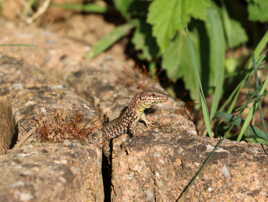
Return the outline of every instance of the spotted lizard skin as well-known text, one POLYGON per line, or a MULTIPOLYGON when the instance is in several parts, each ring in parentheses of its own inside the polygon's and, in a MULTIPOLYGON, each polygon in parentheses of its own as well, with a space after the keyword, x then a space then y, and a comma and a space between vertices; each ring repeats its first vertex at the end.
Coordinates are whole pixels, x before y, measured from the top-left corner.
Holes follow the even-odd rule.
POLYGON ((148 122, 145 117, 144 110, 151 107, 152 105, 165 102, 169 98, 166 94, 158 92, 152 91, 145 91, 135 95, 131 100, 129 104, 125 110, 123 110, 119 117, 107 123, 103 127, 100 131, 103 143, 103 152, 106 157, 110 156, 110 143, 112 139, 118 137, 123 134, 135 135, 135 128, 139 120, 142 120, 148 127, 148 122))

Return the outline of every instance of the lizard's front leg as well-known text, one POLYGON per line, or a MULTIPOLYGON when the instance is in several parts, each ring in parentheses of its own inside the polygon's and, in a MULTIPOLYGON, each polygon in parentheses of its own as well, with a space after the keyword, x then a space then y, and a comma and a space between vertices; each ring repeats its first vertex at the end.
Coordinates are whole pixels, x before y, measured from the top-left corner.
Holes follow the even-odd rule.
POLYGON ((129 137, 133 137, 135 135, 136 131, 136 127, 137 121, 133 122, 133 123, 129 125, 127 132, 129 136, 129 137))
POLYGON ((149 127, 151 125, 150 121, 148 121, 145 115, 145 113, 142 113, 140 117, 140 120, 144 123, 146 127, 149 127))

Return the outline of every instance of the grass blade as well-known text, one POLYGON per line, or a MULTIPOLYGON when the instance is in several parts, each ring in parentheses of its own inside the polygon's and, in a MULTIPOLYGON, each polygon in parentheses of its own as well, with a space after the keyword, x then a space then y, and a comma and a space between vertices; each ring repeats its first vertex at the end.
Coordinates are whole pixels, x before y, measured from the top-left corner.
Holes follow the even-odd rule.
POLYGON ((214 135, 212 129, 211 122, 208 109, 206 101, 202 88, 201 83, 200 84, 200 99, 202 111, 204 117, 204 121, 206 126, 206 128, 210 137, 213 137, 214 135))
POLYGON ((249 112, 244 123, 243 124, 243 125, 237 138, 238 143, 240 141, 241 141, 242 138, 245 132, 248 128, 253 117, 256 107, 255 105, 252 107, 251 107, 249 112))
POLYGON ((81 11, 95 13, 102 13, 100 14, 107 12, 107 7, 100 6, 95 4, 90 4, 82 5, 84 4, 67 3, 53 3, 52 6, 59 7, 70 10, 81 11))
POLYGON ((0 44, 0 46, 5 47, 36 47, 36 45, 32 44, 0 44))
POLYGON ((225 40, 222 20, 220 14, 216 8, 217 7, 213 7, 209 9, 208 10, 208 16, 206 22, 206 27, 210 41, 210 49, 209 58, 211 73, 210 79, 211 85, 215 87, 215 89, 211 107, 210 114, 210 120, 212 120, 218 108, 219 103, 222 95, 223 90, 224 78, 224 71, 225 49, 225 40))
POLYGON ((205 167, 212 158, 216 152, 216 151, 220 145, 223 141, 225 139, 221 138, 214 147, 212 151, 208 154, 207 158, 206 158, 198 169, 194 176, 191 179, 186 186, 185 186, 180 194, 176 200, 176 202, 179 202, 182 197, 190 187, 197 178, 201 173, 204 169, 205 167))
POLYGON ((114 30, 104 37, 94 45, 91 51, 90 51, 86 54, 86 58, 92 59, 107 49, 124 36, 128 34, 130 30, 134 27, 134 26, 133 22, 132 24, 125 24, 118 27, 114 29, 114 30))
MULTIPOLYGON (((261 53, 263 52, 267 45, 268 41, 268 31, 266 31, 266 32, 261 40, 258 44, 254 51, 254 56, 257 62, 258 61, 261 59, 265 59, 264 58, 261 53)), ((248 63, 247 68, 251 68, 253 66, 253 62, 251 59, 248 63)))
POLYGON ((206 101, 203 91, 203 90, 200 77, 199 69, 200 69, 199 64, 197 49, 196 50, 194 42, 190 37, 186 37, 189 49, 189 57, 193 59, 189 60, 192 62, 192 66, 191 64, 193 75, 194 73, 194 77, 199 89, 199 99, 201 103, 202 112, 204 117, 204 121, 206 126, 206 128, 210 137, 211 137, 215 136, 213 134, 210 117, 206 101))
MULTIPOLYGON (((241 141, 242 138, 250 123, 257 108, 261 101, 259 99, 259 101, 254 103, 253 106, 254 107, 251 107, 249 112, 244 123, 240 132, 238 136, 237 141, 241 141)), ((261 90, 260 91, 258 94, 259 97, 262 97, 264 94, 266 87, 267 89, 268 81, 268 76, 262 86, 261 90)))

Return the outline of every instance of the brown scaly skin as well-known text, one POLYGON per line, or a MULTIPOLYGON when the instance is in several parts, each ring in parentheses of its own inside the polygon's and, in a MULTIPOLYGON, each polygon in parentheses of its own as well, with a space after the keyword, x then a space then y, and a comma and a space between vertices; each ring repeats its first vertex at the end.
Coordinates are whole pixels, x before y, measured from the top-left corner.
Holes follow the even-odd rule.
POLYGON ((141 120, 148 126, 148 122, 145 117, 144 110, 151 107, 152 105, 160 103, 167 101, 168 97, 168 96, 164 94, 159 92, 149 91, 146 91, 139 93, 134 96, 125 110, 121 113, 119 117, 104 125, 104 126, 101 130, 102 141, 103 147, 103 152, 106 157, 110 157, 110 147, 109 145, 112 139, 117 137, 123 134, 135 135, 135 131, 134 130, 136 125, 139 120, 141 120))

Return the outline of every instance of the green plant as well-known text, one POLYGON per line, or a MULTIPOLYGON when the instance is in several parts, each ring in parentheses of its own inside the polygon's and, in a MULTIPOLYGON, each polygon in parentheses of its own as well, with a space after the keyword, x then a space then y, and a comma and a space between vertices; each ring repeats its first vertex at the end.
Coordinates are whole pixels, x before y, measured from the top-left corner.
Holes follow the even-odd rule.
MULTIPOLYGON (((260 120, 264 120, 262 113, 262 104, 265 93, 268 83, 268 75, 264 81, 259 78, 258 73, 261 73, 262 68, 261 67, 264 62, 265 56, 264 48, 267 46, 268 42, 268 30, 253 52, 252 60, 249 61, 247 67, 248 71, 240 82, 219 110, 215 117, 225 122, 224 127, 226 131, 225 133, 225 137, 228 138, 235 136, 237 141, 239 141, 243 138, 247 140, 252 142, 268 144, 268 134, 252 124, 253 117, 258 110, 260 115, 260 120), (251 80, 255 80, 255 87, 252 92, 248 93, 246 101, 243 104, 239 105, 237 100, 242 88, 246 86, 251 80), (229 133, 235 127, 240 128, 239 133, 229 133), (241 117, 242 113, 247 111, 246 119, 244 121, 241 117)), ((264 121, 262 123, 263 128, 267 128, 264 121)))
MULTIPOLYGON (((112 33, 96 44, 87 56, 91 58, 108 48, 119 39, 131 33, 131 42, 134 46, 140 59, 149 62, 150 72, 156 72, 155 68, 160 67, 165 70, 168 78, 174 82, 181 78, 184 82, 185 86, 189 91, 192 99, 199 100, 201 105, 207 130, 210 136, 214 136, 213 129, 214 124, 212 120, 219 117, 219 105, 224 93, 224 83, 227 77, 240 71, 248 71, 254 67, 251 61, 245 69, 241 68, 241 62, 237 61, 231 63, 226 61, 226 51, 246 44, 250 37, 245 25, 248 21, 255 22, 253 21, 268 22, 268 2, 261 0, 246 0, 246 5, 238 2, 218 0, 213 1, 207 0, 155 0, 151 1, 123 0, 114 0, 113 2, 115 7, 126 21, 126 23, 116 28, 112 33), (204 96, 211 96, 212 100, 209 109, 204 96), (248 16, 242 15, 248 12, 248 16), (237 9, 233 12, 232 8, 237 9)), ((250 76, 246 74, 244 78, 228 99, 225 101, 230 103, 229 108, 226 113, 231 114, 237 104, 237 99, 240 89, 245 86, 246 80, 250 76)), ((250 125, 254 111, 261 105, 255 103, 245 121, 240 120, 243 125, 239 134, 237 140, 241 140, 250 125)), ((255 61, 260 61, 261 52, 267 43, 264 39, 260 44, 264 47, 257 48, 254 55, 255 61)), ((257 98, 262 98, 266 84, 264 81, 262 91, 258 91, 257 98)), ((234 81, 236 77, 231 77, 234 81)), ((228 121, 231 122, 230 115, 228 121)), ((251 37, 252 41, 256 40, 251 37)))
MULTIPOLYGON (((193 74, 189 73, 191 68, 188 60, 190 52, 184 51, 189 45, 184 38, 190 38, 195 43, 196 55, 195 61, 199 67, 199 73, 201 77, 202 84, 205 88, 205 95, 214 93, 214 97, 211 110, 211 118, 215 115, 222 93, 223 81, 224 83, 225 52, 227 48, 234 48, 246 42, 248 38, 246 33, 240 22, 230 17, 223 1, 217 4, 213 1, 205 0, 172 0, 168 1, 162 0, 146 1, 124 0, 114 0, 114 5, 127 22, 129 29, 125 31, 125 35, 130 33, 131 28, 135 28, 131 41, 138 52, 138 57, 143 60, 147 60, 153 68, 159 66, 159 60, 162 68, 166 70, 168 78, 174 81, 182 78, 193 99, 198 99, 197 83, 193 81, 193 74)), ((100 51, 108 48, 116 41, 124 36, 121 31, 119 25, 118 29, 121 33, 116 36, 117 30, 113 31, 112 35, 112 43, 104 43, 100 41, 87 56, 90 58, 95 57, 100 51)), ((266 4, 255 0, 254 2, 248 1, 248 7, 250 11, 253 5, 266 4)), ((249 19, 256 20, 268 20, 261 15, 255 16, 249 19)), ((109 35, 104 39, 108 41, 109 35)))
POLYGON ((104 13, 108 11, 107 7, 97 5, 93 3, 89 3, 84 5, 83 4, 67 3, 52 3, 51 7, 60 7, 66 9, 80 11, 96 13, 104 13))

